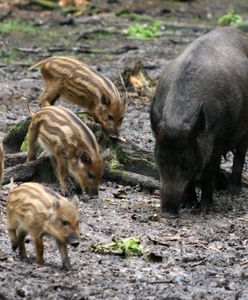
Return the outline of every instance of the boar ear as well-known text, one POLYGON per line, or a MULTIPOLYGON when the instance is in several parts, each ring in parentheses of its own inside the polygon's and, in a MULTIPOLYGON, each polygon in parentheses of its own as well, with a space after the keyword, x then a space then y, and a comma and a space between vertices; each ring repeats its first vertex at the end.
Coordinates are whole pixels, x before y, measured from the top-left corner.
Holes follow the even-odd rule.
POLYGON ((110 105, 110 100, 106 95, 102 94, 101 101, 102 104, 108 106, 106 105, 110 105))
POLYGON ((79 199, 77 195, 74 195, 71 201, 73 205, 77 208, 79 208, 79 199))
POLYGON ((90 164, 91 162, 91 158, 88 152, 86 151, 85 151, 81 154, 80 159, 80 161, 84 164, 90 164))
POLYGON ((208 127, 208 122, 206 113, 203 102, 202 104, 201 102, 199 110, 198 118, 194 127, 193 133, 197 136, 202 133, 206 131, 208 127))
POLYGON ((150 112, 150 120, 152 129, 156 137, 158 137, 161 126, 161 116, 159 112, 158 108, 155 101, 156 101, 155 95, 152 101, 150 112))

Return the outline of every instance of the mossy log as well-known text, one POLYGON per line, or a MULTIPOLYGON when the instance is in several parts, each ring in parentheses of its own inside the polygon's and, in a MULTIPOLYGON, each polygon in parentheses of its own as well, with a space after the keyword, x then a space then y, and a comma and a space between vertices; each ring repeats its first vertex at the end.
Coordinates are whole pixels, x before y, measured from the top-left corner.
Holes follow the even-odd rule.
MULTIPOLYGON (((96 124, 88 114, 84 113, 78 113, 77 115, 88 125, 95 134, 95 135, 100 147, 100 151, 104 157, 105 169, 103 179, 116 182, 121 184, 134 186, 135 185, 139 185, 145 189, 153 190, 159 188, 158 175, 152 153, 142 150, 136 145, 130 142, 125 143, 116 139, 107 136, 103 131, 100 125, 96 124)), ((39 180, 41 181, 45 178, 53 181, 54 177, 50 163, 48 158, 41 158, 33 162, 26 162, 26 154, 22 152, 27 146, 27 138, 26 138, 28 127, 30 123, 30 117, 13 126, 5 136, 3 141, 6 155, 5 156, 5 173, 3 183, 8 183, 10 179, 13 175, 15 181, 39 180)))

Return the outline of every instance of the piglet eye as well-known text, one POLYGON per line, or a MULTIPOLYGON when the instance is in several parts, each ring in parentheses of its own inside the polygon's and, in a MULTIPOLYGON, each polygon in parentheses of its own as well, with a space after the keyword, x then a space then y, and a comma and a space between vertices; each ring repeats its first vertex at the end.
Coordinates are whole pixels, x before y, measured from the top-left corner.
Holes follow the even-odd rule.
POLYGON ((84 164, 90 164, 91 163, 91 159, 88 153, 86 152, 84 152, 80 157, 81 162, 84 164))
POLYGON ((113 116, 112 115, 108 115, 108 120, 111 121, 113 120, 113 116))
POLYGON ((60 219, 60 222, 62 226, 68 226, 69 224, 69 222, 63 219, 60 219))
POLYGON ((89 179, 94 179, 95 177, 93 174, 88 171, 87 170, 87 175, 89 179))

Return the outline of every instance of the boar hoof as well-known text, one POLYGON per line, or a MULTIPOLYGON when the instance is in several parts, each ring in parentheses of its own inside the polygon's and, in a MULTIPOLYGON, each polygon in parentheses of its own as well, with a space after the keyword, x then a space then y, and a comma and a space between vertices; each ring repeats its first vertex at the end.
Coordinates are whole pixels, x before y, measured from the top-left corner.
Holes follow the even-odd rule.
POLYGON ((18 247, 18 243, 16 242, 12 242, 12 250, 15 251, 16 251, 18 247))
POLYGON ((230 187, 230 191, 231 195, 240 195, 241 191, 241 187, 238 185, 231 185, 230 187))
POLYGON ((173 217, 178 217, 179 213, 178 208, 172 207, 174 208, 170 207, 162 207, 160 215, 165 218, 170 217, 170 218, 173 217))
POLYGON ((198 209, 199 207, 201 211, 205 213, 209 213, 213 208, 213 204, 212 202, 208 202, 202 201, 204 202, 200 202, 197 207, 198 209))

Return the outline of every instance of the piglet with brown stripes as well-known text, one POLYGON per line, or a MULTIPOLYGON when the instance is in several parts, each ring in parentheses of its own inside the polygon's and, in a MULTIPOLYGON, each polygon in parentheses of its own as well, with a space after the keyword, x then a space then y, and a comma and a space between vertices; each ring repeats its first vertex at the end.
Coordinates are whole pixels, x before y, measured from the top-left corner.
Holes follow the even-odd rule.
POLYGON ((70 201, 52 190, 37 183, 30 182, 21 184, 10 191, 7 200, 7 222, 8 232, 14 252, 18 248, 20 257, 25 260, 28 260, 25 247, 25 237, 29 234, 35 242, 37 263, 43 266, 44 262, 43 253, 44 252, 43 239, 43 235, 49 235, 55 238, 62 260, 62 267, 66 269, 70 269, 70 263, 67 250, 67 244, 77 247, 80 239, 79 226, 78 200, 76 196, 70 201))
POLYGON ((2 180, 4 169, 4 155, 3 144, 1 141, 0 146, 0 191, 2 187, 2 180))
POLYGON ((30 68, 31 69, 38 67, 41 67, 41 72, 46 84, 45 90, 43 92, 40 96, 40 101, 41 107, 43 107, 54 104, 57 99, 61 96, 74 103, 85 108, 94 118, 98 122, 106 129, 107 133, 113 135, 118 135, 125 110, 126 100, 121 98, 117 89, 113 83, 107 78, 80 61, 66 57, 51 57, 39 62, 30 68))
POLYGON ((32 120, 28 132, 29 137, 28 162, 36 159, 38 143, 50 155, 52 163, 54 167, 58 177, 62 194, 64 195, 68 192, 67 183, 67 179, 70 173, 71 173, 82 190, 82 188, 91 195, 98 195, 98 188, 103 172, 103 162, 99 152, 98 144, 92 131, 73 113, 69 110, 62 107, 49 106, 43 108, 32 116, 32 120))

